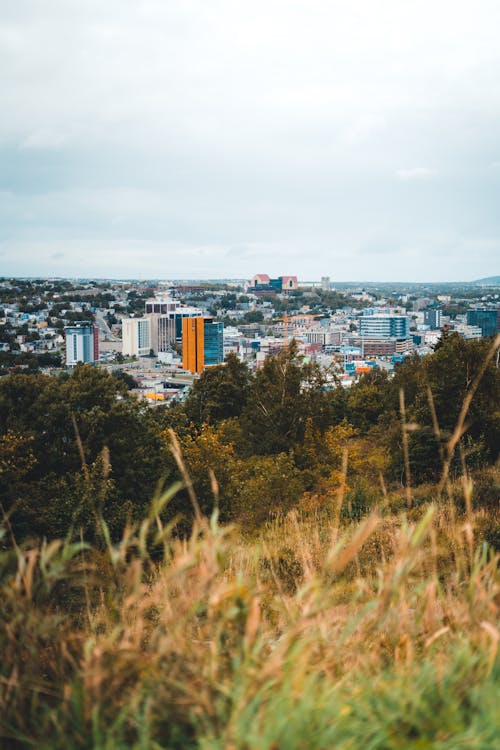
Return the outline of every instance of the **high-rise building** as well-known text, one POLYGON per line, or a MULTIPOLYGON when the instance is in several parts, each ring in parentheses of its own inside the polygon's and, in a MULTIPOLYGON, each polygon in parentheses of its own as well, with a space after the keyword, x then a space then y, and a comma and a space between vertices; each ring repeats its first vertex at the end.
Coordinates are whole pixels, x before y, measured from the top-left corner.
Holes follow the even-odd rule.
POLYGON ((358 326, 359 336, 366 338, 407 338, 409 334, 409 317, 401 315, 362 315, 358 321, 358 326))
POLYGON ((164 294, 151 298, 147 299, 145 305, 145 315, 154 314, 163 315, 174 312, 179 306, 179 302, 164 294))
POLYGON ((155 353, 168 351, 176 344, 182 344, 182 320, 186 317, 203 317, 202 309, 182 305, 177 301, 165 295, 159 295, 147 300, 145 306, 145 316, 151 320, 151 347, 155 353))
POLYGON ((151 348, 151 320, 147 317, 141 318, 128 318, 122 319, 122 353, 126 356, 145 356, 149 355, 151 348))
POLYGON ((78 362, 94 364, 99 359, 98 336, 98 327, 87 321, 77 321, 75 324, 65 327, 65 346, 66 354, 65 361, 67 366, 75 366, 78 362))
POLYGON ((203 311, 198 308, 184 306, 177 301, 165 295, 160 295, 146 301, 145 308, 145 315, 141 318, 122 318, 122 325, 123 355, 148 356, 151 350, 155 353, 169 351, 177 344, 182 344, 182 319, 203 316, 203 311))
POLYGON ((430 328, 430 330, 440 330, 442 326, 442 311, 439 309, 430 309, 424 311, 424 324, 430 328))
POLYGON ((185 317, 182 321, 182 336, 183 368, 194 373, 200 373, 207 367, 222 364, 224 358, 223 343, 223 324, 210 318, 200 317, 189 318, 185 317))
POLYGON ((500 331, 500 307, 498 308, 479 308, 467 311, 467 324, 470 326, 477 326, 481 329, 483 337, 493 336, 500 331))

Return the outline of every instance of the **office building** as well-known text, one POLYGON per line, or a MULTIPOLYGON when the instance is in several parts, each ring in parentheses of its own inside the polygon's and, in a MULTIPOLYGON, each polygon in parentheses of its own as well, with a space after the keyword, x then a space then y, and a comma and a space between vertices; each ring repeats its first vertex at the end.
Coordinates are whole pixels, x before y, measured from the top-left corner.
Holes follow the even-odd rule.
POLYGON ((332 330, 318 325, 317 327, 311 328, 305 331, 303 335, 306 342, 310 344, 316 344, 322 346, 340 346, 342 342, 343 334, 341 330, 332 330))
POLYGON ((430 330, 440 330, 442 326, 442 311, 439 309, 428 309, 430 310, 425 310, 423 314, 424 318, 424 325, 428 326, 430 330))
POLYGON ((124 356, 146 356, 150 354, 151 347, 151 320, 147 317, 141 318, 124 318, 122 321, 122 352, 124 356))
POLYGON ((222 364, 224 359, 223 342, 223 324, 210 318, 186 317, 182 321, 182 336, 183 368, 194 373, 200 373, 207 367, 222 364))
POLYGON ((65 361, 67 366, 75 366, 78 362, 94 364, 99 359, 98 336, 98 327, 87 321, 79 321, 72 325, 65 327, 65 348, 66 354, 65 361))
POLYGON ((179 302, 166 295, 159 295, 155 297, 147 299, 145 305, 145 315, 154 314, 163 315, 175 312, 179 306, 179 302))
POLYGON ((483 336, 482 329, 478 326, 470 325, 463 323, 455 323, 452 330, 460 334, 464 338, 468 340, 473 339, 481 339, 483 336))
POLYGON ((159 295, 147 300, 145 306, 145 316, 151 320, 151 347, 155 353, 160 352, 168 352, 177 344, 182 344, 182 322, 184 318, 203 317, 202 309, 182 305, 177 301, 165 295, 159 295))
POLYGON ((203 316, 203 311, 197 308, 184 306, 177 301, 165 295, 160 295, 156 297, 148 299, 145 304, 145 315, 141 318, 126 318, 122 319, 123 354, 130 356, 147 356, 152 351, 155 355, 161 352, 170 352, 176 346, 182 344, 182 322, 184 318, 199 317, 203 316))
POLYGON ((481 329, 483 337, 493 336, 500 332, 500 308, 477 308, 479 309, 467 310, 467 325, 472 326, 476 326, 481 329))
POLYGON ((410 324, 408 316, 396 315, 362 315, 358 321, 358 331, 360 337, 369 339, 388 338, 395 338, 402 339, 408 337, 410 324))

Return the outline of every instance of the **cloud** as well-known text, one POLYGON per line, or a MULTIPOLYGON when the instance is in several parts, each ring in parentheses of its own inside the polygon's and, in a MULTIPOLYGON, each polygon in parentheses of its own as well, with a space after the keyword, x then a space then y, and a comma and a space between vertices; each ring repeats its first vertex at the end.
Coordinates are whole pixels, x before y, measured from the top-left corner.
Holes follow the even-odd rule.
POLYGON ((339 0, 255 0, 251 3, 197 0, 85 0, 19 0, 5 5, 0 32, 0 69, 3 73, 0 130, 0 247, 8 254, 10 273, 51 268, 51 253, 61 250, 60 273, 168 275, 170 268, 178 276, 251 276, 257 268, 307 277, 411 277, 452 274, 451 268, 435 264, 435 237, 455 238, 457 233, 479 249, 472 257, 463 257, 465 242, 455 242, 455 269, 477 261, 471 277, 488 276, 492 253, 482 239, 500 237, 500 218, 491 186, 497 167, 486 168, 500 155, 500 48, 498 44, 500 5, 492 0, 476 0, 473 15, 468 4, 450 0, 403 3, 399 0, 343 2, 339 0), (420 231, 418 269, 406 250, 420 231), (418 185, 418 189, 401 189, 404 182, 418 185))
POLYGON ((59 132, 47 129, 42 129, 40 130, 36 130, 28 134, 20 144, 20 149, 57 149, 62 147, 67 141, 67 136, 59 132))
POLYGON ((362 143, 376 136, 385 130, 387 126, 386 119, 380 115, 374 114, 360 115, 347 129, 344 136, 347 143, 351 145, 362 143))
POLYGON ((433 179, 437 174, 436 170, 426 167, 416 167, 412 168, 397 169, 396 174, 397 178, 402 181, 419 181, 433 179))

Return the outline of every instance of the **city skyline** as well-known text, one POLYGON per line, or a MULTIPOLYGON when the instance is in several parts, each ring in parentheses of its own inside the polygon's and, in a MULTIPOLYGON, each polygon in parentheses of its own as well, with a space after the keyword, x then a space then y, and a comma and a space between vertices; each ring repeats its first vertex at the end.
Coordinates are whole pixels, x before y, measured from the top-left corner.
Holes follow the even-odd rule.
POLYGON ((497 43, 500 7, 489 0, 473 5, 424 0, 415 7, 390 0, 378 4, 311 1, 235 3, 219 0, 208 6, 200 0, 134 3, 128 0, 69 2, 24 0, 3 9, 0 36, 3 113, 0 125, 0 275, 117 278, 250 278, 255 272, 294 273, 303 281, 329 275, 333 282, 470 281, 497 274, 500 243, 500 96, 500 49, 497 43))

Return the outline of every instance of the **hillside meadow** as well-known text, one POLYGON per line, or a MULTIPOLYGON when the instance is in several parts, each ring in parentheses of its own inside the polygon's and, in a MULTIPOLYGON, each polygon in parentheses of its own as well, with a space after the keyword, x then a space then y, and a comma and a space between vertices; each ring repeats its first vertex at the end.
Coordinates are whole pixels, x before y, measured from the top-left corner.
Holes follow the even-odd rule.
POLYGON ((453 338, 425 364, 413 360, 390 382, 378 375, 366 379, 350 394, 326 391, 315 370, 295 361, 292 350, 252 379, 235 362, 201 380, 186 404, 153 414, 135 404, 111 377, 80 367, 69 378, 33 380, 23 375, 0 381, 2 521, 0 559, 0 746, 13 750, 197 748, 215 750, 471 749, 492 750, 499 746, 500 703, 498 402, 497 342, 484 347, 483 359, 476 362, 472 348, 453 338))

